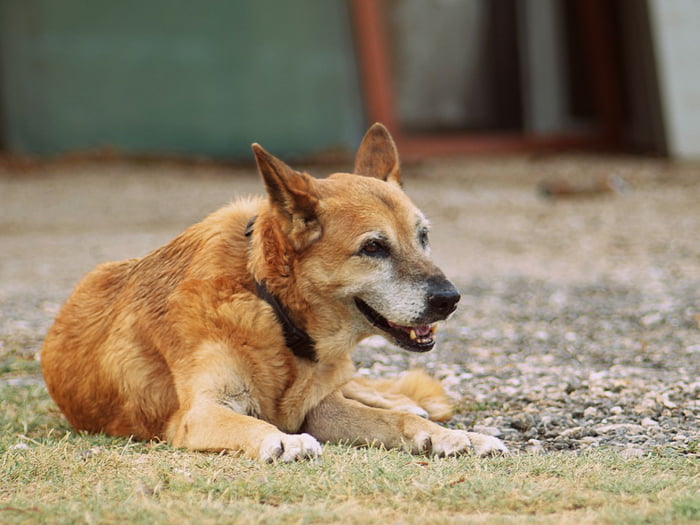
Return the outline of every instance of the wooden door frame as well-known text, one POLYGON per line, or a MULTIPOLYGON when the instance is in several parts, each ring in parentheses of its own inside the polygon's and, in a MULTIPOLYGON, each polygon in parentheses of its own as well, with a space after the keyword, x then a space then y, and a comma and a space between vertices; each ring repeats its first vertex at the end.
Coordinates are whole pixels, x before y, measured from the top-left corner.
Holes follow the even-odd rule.
POLYGON ((576 0, 574 6, 584 34, 597 35, 584 48, 584 66, 590 79, 594 106, 598 124, 594 130, 585 134, 531 134, 524 132, 440 133, 409 133, 402 129, 397 117, 389 53, 386 24, 382 2, 377 0, 350 0, 350 6, 367 118, 371 122, 382 122, 389 128, 404 156, 415 157, 430 155, 570 150, 575 149, 616 149, 620 147, 622 133, 621 86, 613 47, 611 22, 605 11, 605 0, 576 0))

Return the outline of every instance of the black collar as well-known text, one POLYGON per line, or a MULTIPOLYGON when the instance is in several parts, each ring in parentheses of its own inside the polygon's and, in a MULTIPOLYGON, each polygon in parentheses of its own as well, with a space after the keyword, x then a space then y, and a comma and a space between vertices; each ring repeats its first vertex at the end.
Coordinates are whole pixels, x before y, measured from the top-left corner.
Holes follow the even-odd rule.
MULTIPOLYGON (((295 325, 278 299, 267 289, 264 280, 260 282, 256 281, 255 284, 257 296, 267 302, 272 308, 279 323, 281 324, 286 345, 292 352, 295 356, 307 359, 314 362, 318 360, 315 348, 315 342, 306 332, 300 329, 295 325)), ((247 225, 245 232, 246 237, 250 237, 252 233, 256 217, 252 217, 247 225)))

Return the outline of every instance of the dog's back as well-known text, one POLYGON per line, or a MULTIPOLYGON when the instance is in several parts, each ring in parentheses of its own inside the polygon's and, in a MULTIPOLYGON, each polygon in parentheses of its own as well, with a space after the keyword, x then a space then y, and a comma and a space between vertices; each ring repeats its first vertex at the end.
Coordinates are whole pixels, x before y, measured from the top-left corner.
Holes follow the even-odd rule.
POLYGON ((179 407, 166 355, 161 351, 172 346, 172 327, 167 316, 172 294, 185 279, 200 280, 216 277, 211 269, 219 269, 233 277, 245 275, 245 260, 235 255, 246 250, 245 225, 262 201, 248 200, 223 208, 187 230, 167 244, 141 258, 101 264, 82 279, 60 311, 44 342, 41 354, 42 368, 48 390, 71 424, 77 429, 147 439, 163 435, 165 421, 179 407))

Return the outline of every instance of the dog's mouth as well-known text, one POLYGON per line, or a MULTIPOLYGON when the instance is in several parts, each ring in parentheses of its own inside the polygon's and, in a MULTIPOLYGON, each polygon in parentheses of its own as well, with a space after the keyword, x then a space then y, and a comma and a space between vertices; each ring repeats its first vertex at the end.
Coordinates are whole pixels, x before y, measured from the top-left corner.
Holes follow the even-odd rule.
POLYGON ((384 317, 359 298, 355 298, 355 302, 358 308, 372 325, 380 329, 388 334, 398 346, 413 352, 426 352, 432 349, 435 344, 435 333, 437 328, 436 324, 429 325, 409 326, 405 326, 399 325, 390 321, 384 317))

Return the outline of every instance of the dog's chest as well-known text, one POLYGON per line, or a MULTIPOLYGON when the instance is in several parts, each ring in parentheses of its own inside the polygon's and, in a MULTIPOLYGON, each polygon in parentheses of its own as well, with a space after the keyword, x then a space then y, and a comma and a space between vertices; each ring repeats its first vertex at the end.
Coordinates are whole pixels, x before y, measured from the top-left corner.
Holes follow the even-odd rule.
POLYGON ((309 412, 314 408, 327 396, 334 392, 351 379, 354 373, 354 367, 349 358, 331 364, 325 363, 302 363, 297 370, 296 378, 278 399, 269 418, 263 414, 263 418, 268 420, 284 431, 291 432, 297 432, 301 427, 309 412))

